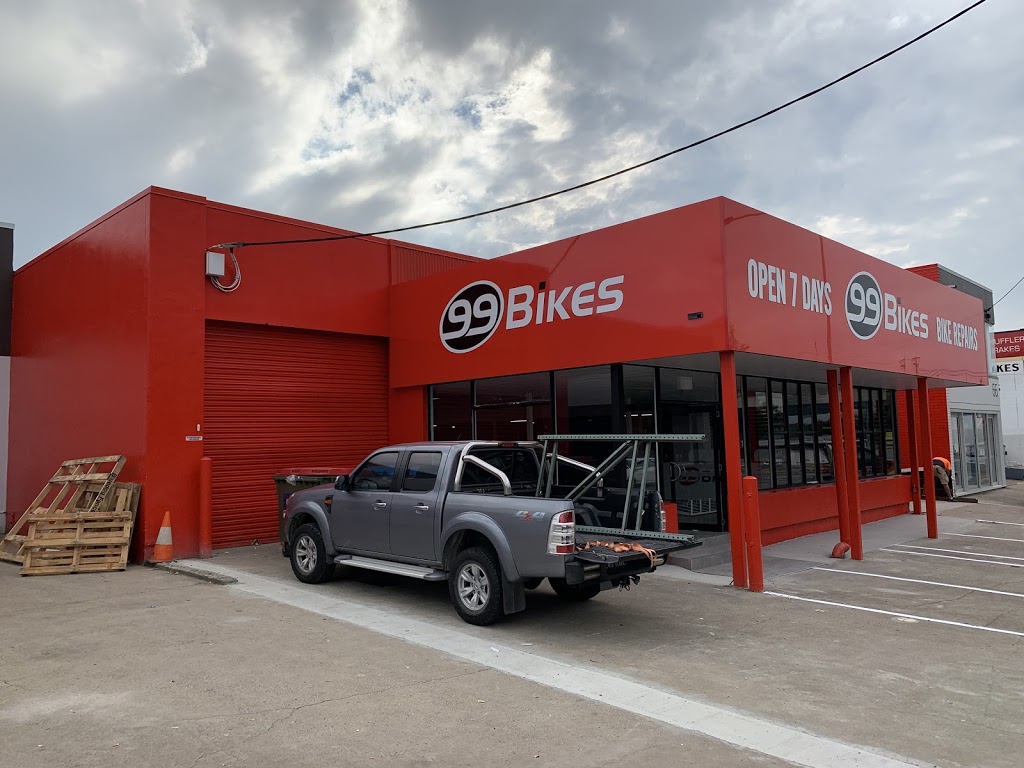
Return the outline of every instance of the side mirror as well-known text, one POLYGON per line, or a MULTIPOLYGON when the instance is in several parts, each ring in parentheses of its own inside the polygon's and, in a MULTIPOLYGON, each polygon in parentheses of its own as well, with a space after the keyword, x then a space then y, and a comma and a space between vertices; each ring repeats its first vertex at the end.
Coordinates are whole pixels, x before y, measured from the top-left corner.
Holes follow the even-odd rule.
POLYGON ((336 478, 335 486, 336 490, 340 491, 344 491, 348 489, 348 485, 349 477, 346 475, 341 475, 336 478))

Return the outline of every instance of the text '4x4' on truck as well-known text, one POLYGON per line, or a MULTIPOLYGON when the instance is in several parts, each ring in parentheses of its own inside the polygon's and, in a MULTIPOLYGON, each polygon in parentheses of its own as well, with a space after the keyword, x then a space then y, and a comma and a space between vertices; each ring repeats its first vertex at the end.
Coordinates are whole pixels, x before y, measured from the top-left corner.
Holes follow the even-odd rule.
POLYGON ((654 485, 657 442, 703 441, 704 435, 543 435, 538 442, 427 442, 386 447, 370 455, 352 474, 339 476, 336 483, 297 492, 289 497, 280 522, 283 548, 299 581, 316 584, 330 579, 336 564, 403 575, 430 581, 446 581, 457 613, 468 623, 486 625, 525 608, 525 590, 538 587, 545 577, 559 597, 577 601, 590 599, 606 589, 626 587, 665 562, 669 552, 700 544, 693 536, 665 533, 665 511, 654 485), (559 454, 559 445, 582 444, 605 457, 595 467, 559 454))

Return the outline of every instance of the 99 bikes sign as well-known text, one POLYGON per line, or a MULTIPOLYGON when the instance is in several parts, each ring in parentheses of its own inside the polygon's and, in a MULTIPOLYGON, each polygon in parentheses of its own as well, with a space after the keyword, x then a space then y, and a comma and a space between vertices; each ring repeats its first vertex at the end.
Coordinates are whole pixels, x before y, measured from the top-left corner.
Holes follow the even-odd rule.
MULTIPOLYGON (((909 335, 923 339, 931 339, 933 328, 938 342, 974 351, 978 350, 978 329, 937 316, 931 322, 928 314, 910 306, 905 306, 901 298, 883 290, 878 281, 870 272, 862 271, 855 274, 847 284, 842 306, 850 330, 857 339, 868 340, 876 336, 881 330, 909 335)), ((747 286, 749 295, 753 298, 790 306, 810 312, 831 316, 833 311, 832 285, 828 282, 750 259, 747 265, 747 286)))
MULTIPOLYGON (((889 293, 884 293, 871 273, 863 271, 854 275, 847 286, 845 305, 847 321, 852 332, 860 339, 871 339, 881 328, 925 339, 930 338, 929 315, 911 307, 904 307, 901 299, 889 293)), ((934 323, 936 341, 974 351, 978 350, 978 332, 976 328, 936 316, 934 323)))
POLYGON ((617 275, 599 280, 545 290, 545 283, 536 289, 531 285, 521 285, 509 289, 506 296, 495 283, 488 281, 477 281, 462 288, 449 300, 441 316, 439 327, 440 340, 446 349, 457 354, 473 351, 487 342, 502 325, 508 330, 614 312, 621 308, 624 298, 623 289, 624 275, 617 275))

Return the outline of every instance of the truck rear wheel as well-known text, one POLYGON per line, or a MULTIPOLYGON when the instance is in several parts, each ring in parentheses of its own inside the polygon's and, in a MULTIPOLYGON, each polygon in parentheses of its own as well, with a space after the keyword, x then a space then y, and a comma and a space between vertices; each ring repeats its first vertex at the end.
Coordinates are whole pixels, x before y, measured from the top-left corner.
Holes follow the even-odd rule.
POLYGON ((294 575, 302 582, 314 584, 325 582, 331 578, 335 568, 334 563, 328 560, 326 550, 319 527, 314 524, 306 524, 301 526, 296 530, 291 544, 290 561, 294 575))
POLYGON ((591 581, 580 584, 568 584, 564 579, 550 578, 549 582, 552 588, 559 597, 568 601, 581 602, 591 599, 599 594, 601 590, 599 581, 591 581))
POLYGON ((498 621, 504 616, 501 569, 495 554, 490 549, 481 547, 471 547, 458 553, 449 572, 449 592, 456 611, 463 620, 474 625, 489 625, 498 621))

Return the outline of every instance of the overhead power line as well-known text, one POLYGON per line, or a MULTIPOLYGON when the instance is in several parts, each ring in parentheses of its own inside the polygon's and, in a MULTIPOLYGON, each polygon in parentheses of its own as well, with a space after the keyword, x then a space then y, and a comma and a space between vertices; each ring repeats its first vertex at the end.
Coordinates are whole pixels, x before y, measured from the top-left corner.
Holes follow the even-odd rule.
POLYGON ((363 233, 358 233, 310 238, 224 243, 212 247, 217 248, 235 248, 335 241, 374 236, 389 235, 464 221, 513 209, 556 197, 607 181, 697 147, 758 122, 822 92, 860 73, 918 42, 953 22, 988 0, 978 0, 959 12, 901 45, 829 82, 763 113, 686 145, 617 171, 565 188, 535 197, 473 213, 430 222, 363 233))
POLYGON ((1024 280, 1024 276, 1022 276, 1011 288, 990 306, 986 310, 986 312, 991 310, 1017 288, 1024 280))

